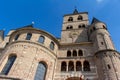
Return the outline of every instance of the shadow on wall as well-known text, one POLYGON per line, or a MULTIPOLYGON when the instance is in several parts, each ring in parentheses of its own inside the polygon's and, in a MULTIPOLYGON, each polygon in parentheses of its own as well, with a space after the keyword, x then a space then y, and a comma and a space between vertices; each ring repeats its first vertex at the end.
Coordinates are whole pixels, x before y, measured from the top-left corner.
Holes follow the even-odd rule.
POLYGON ((87 42, 88 40, 87 29, 83 29, 85 30, 81 30, 83 31, 80 33, 75 41, 75 43, 83 42, 87 42))

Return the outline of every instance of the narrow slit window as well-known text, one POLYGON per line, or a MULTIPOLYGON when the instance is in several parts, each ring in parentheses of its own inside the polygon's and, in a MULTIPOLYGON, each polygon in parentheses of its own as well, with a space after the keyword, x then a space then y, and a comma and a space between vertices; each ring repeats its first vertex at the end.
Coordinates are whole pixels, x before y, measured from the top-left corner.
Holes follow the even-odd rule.
POLYGON ((107 65, 108 69, 111 69, 111 66, 109 64, 107 65))
POLYGON ((103 41, 102 43, 101 41, 101 45, 104 45, 103 41))

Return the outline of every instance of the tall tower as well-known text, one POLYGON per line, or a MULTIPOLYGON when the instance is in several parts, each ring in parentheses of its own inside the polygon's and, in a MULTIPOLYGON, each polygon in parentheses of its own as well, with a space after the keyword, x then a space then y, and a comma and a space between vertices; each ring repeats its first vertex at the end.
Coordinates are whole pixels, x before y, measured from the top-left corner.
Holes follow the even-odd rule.
POLYGON ((94 63, 93 54, 93 46, 92 42, 89 41, 88 34, 88 29, 89 23, 88 16, 88 12, 79 12, 75 9, 73 13, 71 14, 64 15, 63 20, 63 24, 62 28, 60 44, 59 49, 57 56, 58 58, 56 62, 55 75, 54 80, 79 80, 81 79, 79 78, 84 76, 84 79, 97 80, 97 74, 96 67, 94 63))
POLYGON ((76 10, 72 13, 74 14, 70 14, 64 15, 63 25, 62 29, 61 38, 61 43, 77 43, 84 42, 88 41, 87 30, 88 29, 86 29, 89 23, 88 18, 88 13, 86 12, 77 13, 79 12, 75 9, 76 10))
POLYGON ((120 74, 117 73, 120 73, 120 66, 116 65, 120 63, 119 57, 119 53, 115 50, 113 43, 110 37, 110 35, 107 29, 106 24, 102 22, 95 18, 94 17, 91 26, 90 24, 89 31, 89 38, 91 42, 92 40, 94 49, 95 57, 95 58, 97 69, 99 80, 119 80, 120 76, 120 74))

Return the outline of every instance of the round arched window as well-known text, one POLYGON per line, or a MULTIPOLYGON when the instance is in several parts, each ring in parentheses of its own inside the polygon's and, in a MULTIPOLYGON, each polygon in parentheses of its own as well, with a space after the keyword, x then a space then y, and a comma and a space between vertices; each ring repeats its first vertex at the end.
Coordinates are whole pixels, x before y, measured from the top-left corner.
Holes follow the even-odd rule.
POLYGON ((73 17, 69 17, 68 21, 73 21, 73 17))
POLYGON ((45 37, 44 36, 40 36, 38 42, 40 43, 44 43, 45 39, 45 37))
POLYGON ((80 14, 78 17, 78 20, 83 20, 83 18, 80 14))
POLYGON ((54 50, 54 47, 55 45, 52 41, 50 44, 50 49, 53 50, 54 50))

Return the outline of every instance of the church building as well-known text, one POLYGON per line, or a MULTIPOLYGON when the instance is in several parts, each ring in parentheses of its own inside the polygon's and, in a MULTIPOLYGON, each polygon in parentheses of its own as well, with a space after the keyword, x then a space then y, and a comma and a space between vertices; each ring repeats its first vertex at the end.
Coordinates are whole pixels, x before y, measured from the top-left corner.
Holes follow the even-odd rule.
POLYGON ((32 25, 28 25, 14 30, 10 30, 6 37, 5 35, 4 37, 4 31, 0 30, 0 80, 120 80, 120 55, 118 51, 115 48, 113 43, 109 31, 108 33, 107 25, 103 22, 95 18, 93 18, 92 22, 89 22, 88 13, 89 12, 78 12, 76 8, 71 14, 67 14, 63 16, 63 21, 61 33, 61 37, 57 38, 52 35, 46 31, 38 29, 37 29, 32 25))

